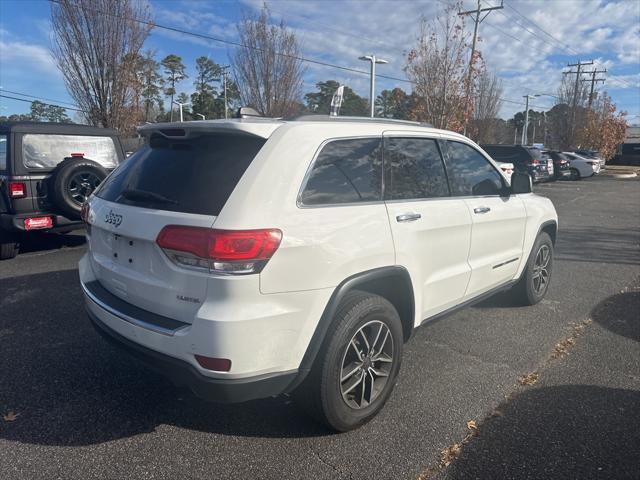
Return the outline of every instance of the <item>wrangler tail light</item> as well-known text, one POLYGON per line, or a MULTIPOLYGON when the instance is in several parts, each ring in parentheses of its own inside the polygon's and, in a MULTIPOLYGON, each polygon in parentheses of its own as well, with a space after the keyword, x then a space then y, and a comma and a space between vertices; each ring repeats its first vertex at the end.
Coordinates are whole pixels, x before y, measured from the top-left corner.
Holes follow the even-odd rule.
POLYGON ((26 184, 22 182, 9 182, 8 184, 9 196, 14 199, 26 197, 27 194, 26 189, 26 184))
POLYGON ((279 246, 282 238, 282 232, 277 229, 239 230, 222 230, 199 227, 170 225, 163 228, 155 242, 160 246, 170 259, 181 266, 202 269, 207 269, 211 272, 231 274, 244 274, 259 273, 273 255, 279 246))

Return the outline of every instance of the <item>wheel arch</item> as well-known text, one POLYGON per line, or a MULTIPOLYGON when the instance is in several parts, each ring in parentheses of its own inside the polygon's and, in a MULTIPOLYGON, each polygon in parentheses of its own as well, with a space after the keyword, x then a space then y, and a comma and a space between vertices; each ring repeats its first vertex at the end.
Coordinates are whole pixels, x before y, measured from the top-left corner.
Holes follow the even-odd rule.
POLYGON ((557 235, 557 222, 554 220, 550 220, 543 223, 540 227, 536 237, 543 232, 547 233, 551 238, 553 245, 555 246, 557 235))
POLYGON ((394 305, 400 317, 403 329, 404 340, 407 341, 411 337, 414 327, 415 303, 411 279, 407 270, 400 266, 388 266, 370 270, 353 275, 344 280, 336 287, 325 308, 301 362, 298 377, 294 383, 288 390, 292 390, 301 383, 310 371, 319 352, 327 338, 335 319, 335 314, 346 294, 354 290, 362 291, 381 296, 394 305))

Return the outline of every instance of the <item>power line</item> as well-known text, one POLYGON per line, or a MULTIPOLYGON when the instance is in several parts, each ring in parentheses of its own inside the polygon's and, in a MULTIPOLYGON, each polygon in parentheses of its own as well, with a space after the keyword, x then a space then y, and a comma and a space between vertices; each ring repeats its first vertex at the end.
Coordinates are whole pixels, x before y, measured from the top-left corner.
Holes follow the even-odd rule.
MULTIPOLYGON (((257 51, 263 53, 269 53, 260 48, 233 41, 220 38, 209 35, 160 24, 139 19, 126 17, 84 6, 76 5, 76 7, 91 11, 118 19, 136 22, 154 28, 162 29, 201 38, 208 40, 257 51)), ((282 57, 294 59, 305 62, 318 65, 366 75, 370 75, 370 72, 349 67, 342 66, 326 62, 305 57, 278 52, 273 52, 274 55, 282 57)), ((409 80, 384 75, 376 74, 376 77, 397 81, 409 83, 414 83, 409 80)), ((62 5, 61 0, 48 0, 52 3, 62 5)))
MULTIPOLYGON (((239 42, 223 39, 209 35, 190 31, 179 28, 146 21, 136 18, 130 18, 88 7, 75 5, 81 8, 118 19, 132 21, 155 28, 162 29, 213 41, 258 51, 265 53, 262 49, 244 44, 239 42)), ((369 76, 370 72, 349 67, 347 67, 305 57, 287 54, 280 52, 274 52, 275 55, 287 58, 292 58, 301 61, 327 67, 369 76)), ((375 77, 414 85, 418 83, 413 80, 378 74, 375 77)), ((500 98, 500 100, 510 103, 521 105, 526 104, 523 102, 500 98)), ((437 0, 438 2, 448 6, 452 6, 444 0, 437 0)), ((51 3, 62 4, 61 0, 49 0, 51 3)), ((545 108, 537 106, 536 108, 545 108)))
MULTIPOLYGON (((83 113, 88 113, 84 111, 76 108, 66 107, 59 105, 42 102, 44 105, 57 107, 62 109, 75 111, 83 113)), ((11 96, 2 94, 0 94, 0 97, 29 103, 33 103, 33 101, 21 98, 11 96)))
POLYGON ((71 105, 74 107, 77 107, 77 105, 72 103, 48 98, 36 96, 22 93, 22 92, 13 91, 4 89, 5 88, 0 87, 0 93, 5 92, 27 97, 33 98, 37 100, 45 100, 54 102, 62 104, 71 105))
MULTIPOLYGON (((567 52, 571 53, 575 55, 580 55, 580 53, 573 49, 567 44, 564 43, 560 40, 549 33, 544 29, 537 24, 536 22, 522 14, 511 5, 507 3, 507 7, 517 14, 519 16, 530 23, 539 30, 552 39, 561 47, 567 52)), ((520 23, 516 21, 516 23, 524 28, 528 32, 546 42, 545 43, 550 44, 520 23)), ((619 79, 619 81, 628 87, 632 88, 636 88, 635 86, 629 83, 623 79, 619 79)), ((594 63, 604 67, 606 66, 594 59, 594 63)), ((507 18, 506 14, 501 11, 501 13, 507 18)))

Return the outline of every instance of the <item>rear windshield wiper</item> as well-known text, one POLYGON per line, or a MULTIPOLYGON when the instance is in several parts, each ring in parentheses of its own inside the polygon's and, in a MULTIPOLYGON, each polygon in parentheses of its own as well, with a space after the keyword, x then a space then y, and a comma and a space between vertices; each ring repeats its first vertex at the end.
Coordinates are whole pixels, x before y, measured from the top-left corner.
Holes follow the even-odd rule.
POLYGON ((135 189, 127 189, 122 192, 121 196, 129 200, 138 201, 151 201, 151 202, 168 204, 177 205, 179 202, 175 200, 153 192, 143 190, 135 189))

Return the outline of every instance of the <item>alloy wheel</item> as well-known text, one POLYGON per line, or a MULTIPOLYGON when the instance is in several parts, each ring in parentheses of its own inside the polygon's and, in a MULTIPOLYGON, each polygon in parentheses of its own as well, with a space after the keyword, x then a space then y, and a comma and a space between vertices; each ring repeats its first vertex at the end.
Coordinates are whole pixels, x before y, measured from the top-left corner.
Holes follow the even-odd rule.
POLYGON ((84 204, 93 191, 97 188, 101 181, 97 175, 89 172, 80 172, 73 176, 69 181, 68 188, 69 193, 74 202, 80 205, 84 204))
POLYGON ((342 360, 340 378, 340 389, 343 399, 348 406, 354 409, 362 409, 372 404, 383 391, 387 383, 392 369, 394 348, 393 339, 389 328, 383 321, 373 320, 360 327, 347 345, 342 360))
POLYGON ((542 245, 536 254, 533 271, 533 288, 536 294, 539 295, 543 294, 548 286, 550 274, 548 269, 551 258, 551 251, 548 245, 542 245))

